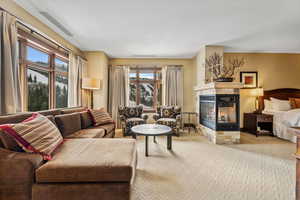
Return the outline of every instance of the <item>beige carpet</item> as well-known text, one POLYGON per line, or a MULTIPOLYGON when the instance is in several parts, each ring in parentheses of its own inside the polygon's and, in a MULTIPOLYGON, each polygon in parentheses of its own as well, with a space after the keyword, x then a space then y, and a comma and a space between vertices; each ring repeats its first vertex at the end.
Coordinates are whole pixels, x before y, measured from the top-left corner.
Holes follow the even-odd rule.
POLYGON ((173 145, 173 151, 167 151, 165 137, 158 138, 158 144, 154 144, 151 137, 149 150, 150 156, 144 157, 144 137, 138 138, 138 164, 136 180, 133 186, 132 200, 290 200, 295 199, 295 160, 292 155, 295 151, 295 144, 283 141, 273 137, 257 137, 247 134, 242 134, 242 144, 236 145, 215 145, 208 142, 205 137, 197 135, 189 134, 178 138, 174 136, 173 145))

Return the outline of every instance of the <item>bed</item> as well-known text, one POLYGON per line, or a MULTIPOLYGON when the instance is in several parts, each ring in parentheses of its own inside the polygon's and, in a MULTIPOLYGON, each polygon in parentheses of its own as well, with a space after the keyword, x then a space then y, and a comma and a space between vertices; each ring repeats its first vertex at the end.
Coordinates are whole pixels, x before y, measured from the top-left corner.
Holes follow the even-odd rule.
POLYGON ((292 126, 300 126, 300 109, 295 109, 287 111, 269 110, 265 110, 264 100, 270 100, 271 98, 275 98, 281 100, 289 100, 289 98, 300 98, 300 89, 285 88, 283 89, 278 89, 266 91, 264 91, 264 96, 260 97, 259 100, 259 107, 261 111, 262 109, 262 113, 266 114, 273 115, 273 134, 278 137, 296 143, 297 137, 291 132, 289 128, 292 126))

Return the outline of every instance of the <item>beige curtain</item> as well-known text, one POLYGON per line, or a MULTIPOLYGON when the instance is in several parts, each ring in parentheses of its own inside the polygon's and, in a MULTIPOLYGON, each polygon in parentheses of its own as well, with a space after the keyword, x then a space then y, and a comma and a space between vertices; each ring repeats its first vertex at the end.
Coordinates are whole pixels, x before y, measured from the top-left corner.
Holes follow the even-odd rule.
POLYGON ((129 73, 130 67, 126 66, 110 66, 109 73, 109 111, 112 117, 116 122, 117 126, 117 128, 120 128, 120 123, 118 111, 118 107, 121 105, 125 106, 128 105, 129 95, 129 73))
POLYGON ((1 61, 0 70, 0 114, 5 114, 19 112, 22 110, 21 96, 20 81, 19 71, 18 56, 17 29, 16 24, 16 18, 4 11, 0 11, 0 44, 1 48, 0 53, 0 63, 1 61))
POLYGON ((69 71, 68 98, 68 107, 71 107, 82 106, 82 100, 83 92, 81 88, 81 84, 83 68, 85 68, 86 62, 79 56, 75 56, 71 51, 69 54, 69 71))
POLYGON ((162 100, 162 104, 165 105, 172 106, 170 105, 177 106, 183 106, 183 73, 182 66, 177 66, 173 65, 171 66, 166 66, 162 68, 162 83, 163 87, 162 94, 163 98, 162 100))

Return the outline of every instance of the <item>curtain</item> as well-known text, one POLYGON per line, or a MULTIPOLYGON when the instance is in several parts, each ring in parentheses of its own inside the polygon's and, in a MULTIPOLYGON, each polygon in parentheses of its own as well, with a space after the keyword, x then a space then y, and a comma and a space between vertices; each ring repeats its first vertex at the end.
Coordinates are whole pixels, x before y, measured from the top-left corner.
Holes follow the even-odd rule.
POLYGON ((16 18, 4 11, 0 11, 0 47, 1 45, 0 54, 0 63, 1 61, 0 70, 0 114, 4 114, 20 112, 22 111, 21 93, 20 76, 18 58, 19 58, 18 51, 17 35, 16 18))
POLYGON ((120 128, 121 124, 120 123, 118 109, 119 106, 124 106, 128 105, 129 95, 129 73, 130 67, 126 66, 110 66, 109 73, 109 111, 112 117, 116 122, 117 126, 117 128, 120 128))
POLYGON ((84 69, 86 63, 85 62, 80 56, 75 56, 71 51, 69 54, 69 75, 68 94, 68 107, 73 107, 82 106, 82 92, 81 85, 82 75, 83 67, 84 69))
POLYGON ((162 101, 163 105, 167 105, 172 106, 170 105, 177 106, 183 106, 183 73, 182 66, 164 66, 162 70, 162 81, 163 89, 162 93, 163 99, 162 101))

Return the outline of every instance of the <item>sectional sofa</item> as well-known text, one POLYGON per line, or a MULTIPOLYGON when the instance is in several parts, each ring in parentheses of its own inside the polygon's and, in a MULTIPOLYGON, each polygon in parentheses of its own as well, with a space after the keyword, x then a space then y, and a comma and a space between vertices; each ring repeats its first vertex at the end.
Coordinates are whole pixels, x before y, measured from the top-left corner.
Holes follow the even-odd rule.
MULTIPOLYGON (((15 141, 6 134, 0 131, 0 199, 7 200, 64 200, 68 199, 77 200, 128 200, 130 197, 130 187, 134 180, 137 159, 136 154, 136 142, 132 139, 114 139, 115 126, 113 123, 94 127, 90 117, 85 108, 72 108, 70 109, 61 109, 42 111, 39 113, 48 117, 58 128, 65 139, 63 144, 54 152, 52 160, 46 162, 39 154, 27 153, 22 151, 15 141)), ((0 124, 17 123, 27 119, 33 113, 22 113, 12 115, 0 116, 0 124)))

